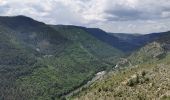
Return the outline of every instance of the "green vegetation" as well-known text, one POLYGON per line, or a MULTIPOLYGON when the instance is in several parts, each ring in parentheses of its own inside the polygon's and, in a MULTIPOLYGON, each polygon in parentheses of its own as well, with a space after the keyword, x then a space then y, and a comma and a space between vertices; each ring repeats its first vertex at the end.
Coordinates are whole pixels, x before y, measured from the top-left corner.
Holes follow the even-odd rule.
POLYGON ((15 99, 16 100, 52 100, 59 99, 64 95, 84 84, 89 80, 99 71, 108 70, 112 68, 120 57, 124 54, 123 53, 109 45, 103 42, 92 36, 83 30, 76 27, 60 26, 54 26, 52 27, 23 16, 17 17, 0 17, 0 86, 0 99, 11 100, 15 99))
POLYGON ((75 45, 72 46, 74 47, 68 47, 64 53, 57 56, 58 57, 53 56, 47 57, 40 59, 40 61, 43 66, 35 70, 31 76, 27 76, 22 78, 19 80, 18 81, 23 88, 24 89, 26 88, 29 94, 29 89, 33 90, 37 94, 33 94, 32 93, 33 97, 38 97, 34 99, 45 98, 50 99, 50 97, 59 97, 73 90, 80 85, 83 84, 93 76, 97 71, 104 70, 109 67, 109 65, 104 63, 102 63, 92 55, 90 54, 88 55, 86 51, 81 48, 79 48, 79 44, 75 45))
POLYGON ((93 100, 99 99, 104 100, 113 100, 111 99, 120 100, 125 100, 123 99, 130 100, 146 100, 155 99, 168 100, 170 95, 169 91, 170 87, 169 85, 170 81, 170 75, 169 77, 170 71, 170 67, 169 69, 170 61, 170 53, 160 44, 155 42, 148 45, 141 49, 137 52, 131 55, 128 59, 128 61, 132 63, 131 64, 128 68, 120 69, 119 71, 115 71, 108 73, 108 75, 103 79, 93 84, 88 88, 84 89, 85 90, 75 95, 72 97, 68 99, 79 100, 84 100, 88 99, 93 100), (163 54, 165 56, 153 56, 158 54, 161 55, 163 54), (140 63, 139 62, 138 58, 141 58, 140 63))
POLYGON ((166 56, 166 52, 161 44, 157 43, 158 42, 154 42, 152 43, 151 43, 142 48, 138 51, 134 53, 130 56, 128 58, 130 62, 134 65, 136 64, 140 64, 149 62, 153 62, 150 60, 158 60, 164 58, 166 56))
MULTIPOLYGON (((86 99, 94 100, 99 99, 103 100, 115 98, 117 100, 121 99, 140 100, 150 99, 152 98, 169 99, 169 95, 170 85, 169 78, 170 71, 169 67, 170 63, 169 42, 169 38, 162 36, 154 42, 147 45, 127 58, 120 58, 125 55, 125 54, 110 44, 108 44, 111 40, 106 39, 97 37, 95 33, 92 35, 80 27, 70 26, 50 26, 27 17, 21 16, 14 17, 0 17, 0 87, 0 100, 44 100, 77 99, 81 100, 86 99), (83 88, 81 93, 69 98, 65 98, 64 96, 85 84, 95 76, 99 71, 105 71, 110 73, 103 77, 104 79, 94 83, 88 88, 83 88), (110 70, 117 64, 117 68, 113 71, 110 70)), ((122 48, 128 48, 128 45, 124 45, 120 39, 119 41, 122 48)), ((105 34, 106 38, 111 35, 105 34)), ((113 43, 114 44, 119 47, 119 44, 113 43)), ((169 37, 168 33, 164 33, 169 37)), ((107 39, 113 39, 112 37, 107 39)))
POLYGON ((81 44, 81 48, 86 49, 86 51, 98 58, 99 58, 109 63, 112 62, 112 64, 114 64, 119 60, 116 58, 121 58, 119 57, 123 55, 123 52, 119 51, 118 49, 114 48, 108 44, 101 41, 91 35, 85 31, 80 28, 72 26, 51 26, 56 29, 56 31, 60 32, 65 38, 70 39, 74 42, 76 43, 80 43, 81 44))

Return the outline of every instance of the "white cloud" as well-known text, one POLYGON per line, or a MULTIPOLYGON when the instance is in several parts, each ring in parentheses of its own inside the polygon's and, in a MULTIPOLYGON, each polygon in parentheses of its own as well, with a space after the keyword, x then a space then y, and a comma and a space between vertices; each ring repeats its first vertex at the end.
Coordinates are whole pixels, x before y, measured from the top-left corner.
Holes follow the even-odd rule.
POLYGON ((67 24, 82 25, 92 27, 99 27, 106 30, 106 31, 117 32, 146 33, 151 32, 160 31, 164 31, 169 30, 170 23, 166 23, 170 21, 170 0, 156 0, 158 1, 152 0, 98 0, 0 0, 0 15, 4 16, 7 15, 11 16, 14 15, 25 15, 44 22, 52 24, 67 24))

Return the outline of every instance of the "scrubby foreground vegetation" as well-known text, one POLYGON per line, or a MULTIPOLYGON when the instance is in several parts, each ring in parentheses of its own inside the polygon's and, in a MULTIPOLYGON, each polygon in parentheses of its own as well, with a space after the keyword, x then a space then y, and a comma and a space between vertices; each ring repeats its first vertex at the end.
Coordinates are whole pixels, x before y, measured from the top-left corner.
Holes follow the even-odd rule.
POLYGON ((96 82, 88 88, 87 88, 83 91, 77 94, 76 94, 72 97, 69 99, 78 100, 169 100, 170 98, 170 61, 169 42, 170 44, 169 37, 170 39, 169 34, 168 32, 156 40, 156 42, 151 43, 142 48, 138 51, 134 53, 126 59, 121 59, 117 64, 117 69, 109 73, 102 79, 97 82, 96 82))

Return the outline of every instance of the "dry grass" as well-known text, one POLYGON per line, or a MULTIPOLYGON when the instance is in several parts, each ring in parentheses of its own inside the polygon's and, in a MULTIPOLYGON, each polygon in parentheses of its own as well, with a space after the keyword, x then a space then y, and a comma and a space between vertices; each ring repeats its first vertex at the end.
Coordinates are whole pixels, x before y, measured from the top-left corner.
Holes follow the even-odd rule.
POLYGON ((150 63, 142 64, 137 67, 132 68, 120 71, 113 73, 114 74, 110 76, 105 79, 95 83, 90 87, 84 91, 72 98, 74 100, 169 100, 170 98, 170 56, 168 56, 164 59, 160 60, 153 63, 150 63))

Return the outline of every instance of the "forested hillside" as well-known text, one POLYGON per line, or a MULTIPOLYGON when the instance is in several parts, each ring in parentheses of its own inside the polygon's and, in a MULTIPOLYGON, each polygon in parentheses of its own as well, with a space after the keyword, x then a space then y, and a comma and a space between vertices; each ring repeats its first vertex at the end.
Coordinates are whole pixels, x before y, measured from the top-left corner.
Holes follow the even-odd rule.
POLYGON ((1 98, 7 100, 23 100, 44 99, 48 100, 55 99, 59 99, 61 96, 66 94, 85 83, 90 79, 99 71, 112 69, 116 62, 123 54, 122 52, 106 43, 99 40, 81 29, 73 27, 61 26, 57 26, 53 27, 24 16, 17 16, 15 17, 0 17, 0 77, 0 85, 1 83, 0 96, 1 98))
MULTIPOLYGON (((99 29, 92 29, 83 27, 62 25, 48 25, 37 21, 28 17, 22 16, 9 17, 3 16, 5 17, 0 17, 0 86, 0 99, 5 100, 52 100, 65 99, 64 96, 85 84, 95 76, 97 72, 104 71, 109 72, 114 68, 116 64, 119 65, 117 70, 125 69, 133 65, 139 64, 140 67, 145 62, 150 63, 153 61, 157 61, 165 59, 168 51, 164 52, 164 49, 169 50, 169 33, 154 34, 148 35, 140 35, 140 41, 136 41, 136 37, 129 37, 125 39, 126 35, 121 36, 117 36, 111 35, 99 29), (156 40, 156 42, 149 45, 137 52, 133 53, 135 51, 146 44, 156 40), (130 52, 132 55, 126 59, 121 59, 124 64, 121 64, 120 58, 127 56, 130 52), (127 42, 128 40, 135 41, 137 42, 127 42), (141 45, 136 45, 138 42, 141 45), (153 60, 152 57, 156 57, 153 60)), ((99 91, 103 91, 103 89, 99 89, 99 91)), ((96 90, 96 88, 89 88, 96 90)), ((101 86, 100 84, 97 88, 101 86)))

